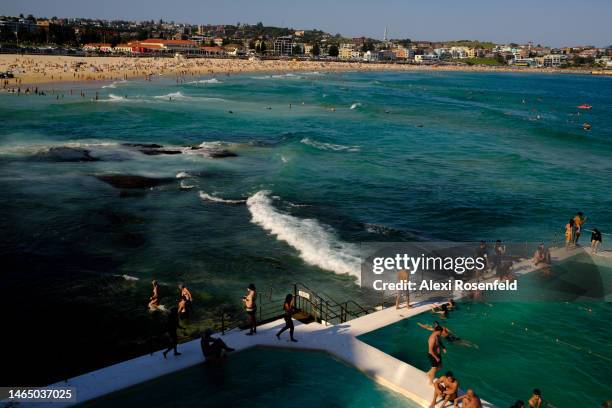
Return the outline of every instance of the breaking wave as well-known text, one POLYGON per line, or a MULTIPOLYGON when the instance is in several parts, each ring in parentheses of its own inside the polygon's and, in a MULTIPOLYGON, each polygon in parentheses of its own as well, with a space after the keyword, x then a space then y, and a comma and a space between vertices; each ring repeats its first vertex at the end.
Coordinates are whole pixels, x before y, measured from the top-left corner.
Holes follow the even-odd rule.
POLYGON ((316 219, 303 219, 281 212, 273 206, 269 191, 261 190, 247 199, 247 206, 251 214, 253 222, 272 234, 279 240, 287 243, 298 251, 302 260, 309 264, 340 274, 347 274, 360 278, 360 256, 356 245, 340 241, 330 227, 320 224, 316 219))
POLYGON ((230 204, 243 204, 248 201, 246 200, 239 200, 225 199, 208 194, 200 190, 199 195, 202 200, 219 203, 230 204))

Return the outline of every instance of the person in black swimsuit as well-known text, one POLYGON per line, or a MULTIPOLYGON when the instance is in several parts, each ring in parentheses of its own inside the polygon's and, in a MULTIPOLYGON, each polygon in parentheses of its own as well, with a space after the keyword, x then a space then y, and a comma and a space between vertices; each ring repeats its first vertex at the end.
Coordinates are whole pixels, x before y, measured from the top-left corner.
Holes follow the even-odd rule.
POLYGON ((168 352, 173 349, 175 357, 182 354, 177 351, 178 337, 177 332, 178 328, 185 329, 180 325, 179 320, 178 309, 174 306, 170 311, 166 325, 166 330, 170 338, 170 345, 163 353, 164 358, 166 358, 168 352))
POLYGON ((294 333, 294 326, 292 320, 292 314, 294 309, 293 302, 293 294, 287 294, 283 305, 285 325, 276 335, 277 339, 281 340, 280 339, 280 335, 285 331, 289 329, 290 337, 290 341, 297 342, 293 335, 294 333))

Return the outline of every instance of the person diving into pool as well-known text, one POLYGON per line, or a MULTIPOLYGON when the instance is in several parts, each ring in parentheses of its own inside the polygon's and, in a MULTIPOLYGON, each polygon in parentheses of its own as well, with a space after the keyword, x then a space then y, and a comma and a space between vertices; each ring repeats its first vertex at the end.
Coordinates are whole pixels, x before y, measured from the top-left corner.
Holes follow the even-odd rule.
POLYGON ((478 349, 479 347, 478 345, 467 340, 463 339, 459 337, 449 329, 445 326, 441 326, 436 320, 433 325, 429 325, 418 322, 417 323, 418 326, 429 331, 434 331, 438 327, 442 327, 442 332, 441 337, 450 343, 460 345, 466 347, 474 348, 478 349))

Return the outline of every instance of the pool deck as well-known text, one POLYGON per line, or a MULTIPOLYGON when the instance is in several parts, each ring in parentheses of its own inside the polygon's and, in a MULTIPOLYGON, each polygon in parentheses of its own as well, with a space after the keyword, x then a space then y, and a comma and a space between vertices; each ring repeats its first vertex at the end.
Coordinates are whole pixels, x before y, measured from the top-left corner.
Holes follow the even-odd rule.
MULTIPOLYGON (((243 331, 233 330, 223 336, 219 334, 215 336, 221 338, 231 347, 239 351, 255 347, 278 347, 291 349, 323 351, 355 367, 380 384, 407 397, 421 406, 428 407, 433 397, 433 388, 428 384, 426 373, 379 350, 357 339, 358 336, 430 310, 434 302, 412 304, 410 308, 400 308, 390 307, 338 325, 327 325, 318 323, 302 324, 295 320, 295 336, 298 342, 294 343, 288 341, 288 332, 283 333, 280 341, 274 335, 284 324, 284 320, 278 320, 259 326, 257 335, 247 337, 243 331)), ((180 356, 169 355, 165 360, 161 351, 135 358, 54 384, 48 387, 76 387, 78 402, 84 402, 181 370, 200 364, 204 361, 201 351, 199 340, 194 340, 179 345, 180 356)), ((553 261, 558 262, 580 253, 583 248, 567 250, 563 249, 550 250, 553 261)), ((536 270, 529 259, 515 264, 514 271, 519 276, 536 270)), ((71 405, 63 403, 49 403, 54 407, 71 405)), ((494 406, 483 401, 484 408, 494 406)), ((38 403, 34 405, 38 407, 45 405, 38 403)), ((425 342, 422 351, 426 352, 425 342)))

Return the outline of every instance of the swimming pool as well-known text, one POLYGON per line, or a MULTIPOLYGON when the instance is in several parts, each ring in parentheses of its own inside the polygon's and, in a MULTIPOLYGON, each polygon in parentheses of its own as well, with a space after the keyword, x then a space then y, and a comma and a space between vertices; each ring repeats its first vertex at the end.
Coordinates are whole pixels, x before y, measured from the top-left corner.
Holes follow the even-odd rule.
POLYGON ((229 406, 270 407, 300 406, 353 407, 362 408, 380 406, 395 408, 416 408, 417 404, 396 393, 389 391, 371 380, 359 371, 322 352, 292 351, 278 349, 254 348, 233 355, 222 365, 214 366, 200 365, 150 381, 81 405, 85 407, 123 407, 148 406, 165 407, 188 406, 225 407, 229 406))
MULTIPOLYGON (((603 302, 580 303, 564 302, 484 302, 474 303, 460 302, 458 308, 442 323, 464 340, 466 344, 446 343, 448 352, 442 356, 444 365, 441 371, 451 370, 459 380, 462 389, 472 388, 483 398, 501 407, 508 406, 518 399, 527 400, 533 388, 540 388, 546 401, 556 407, 598 406, 612 395, 608 374, 612 360, 612 346, 609 340, 612 335, 612 304, 603 302)), ((427 354, 427 339, 430 332, 419 327, 417 323, 431 324, 440 317, 427 313, 419 315, 363 335, 359 339, 387 353, 424 371, 429 369, 427 354)))

